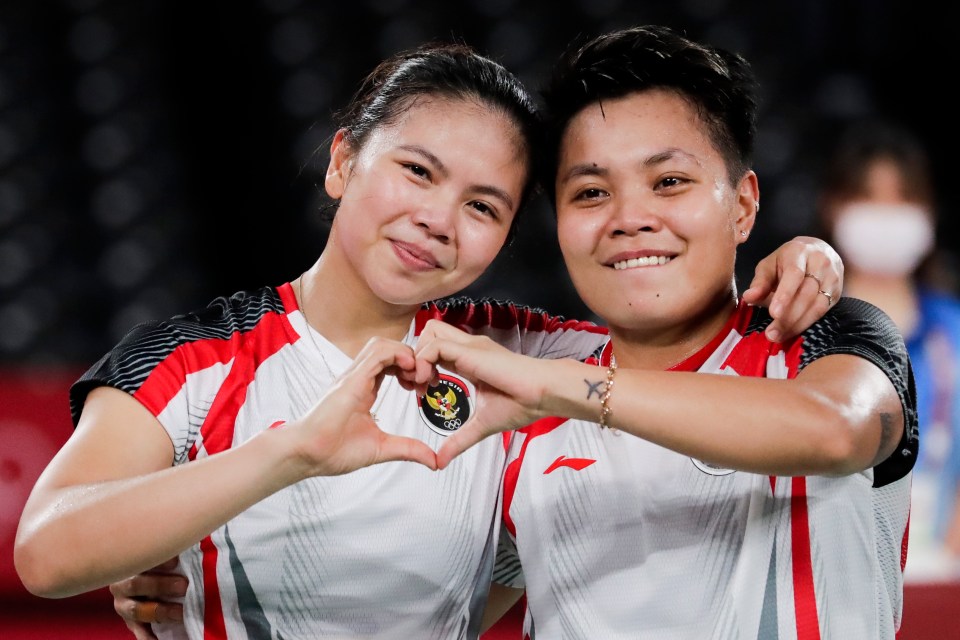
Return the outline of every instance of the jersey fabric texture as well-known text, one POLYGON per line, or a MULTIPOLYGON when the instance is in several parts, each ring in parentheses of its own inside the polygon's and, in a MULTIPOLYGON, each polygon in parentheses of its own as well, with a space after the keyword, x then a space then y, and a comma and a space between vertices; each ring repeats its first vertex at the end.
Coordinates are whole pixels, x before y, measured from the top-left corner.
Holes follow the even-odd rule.
MULTIPOLYGON (((723 330, 707 346, 673 369, 727 375, 793 379, 807 364, 830 354, 852 354, 866 358, 885 372, 899 393, 905 416, 905 433, 895 454, 874 468, 844 477, 775 477, 730 470, 665 449, 642 439, 585 421, 545 418, 518 431, 510 445, 504 492, 504 529, 494 577, 497 582, 527 589, 526 637, 539 639, 806 640, 837 638, 893 640, 900 620, 910 494, 910 472, 919 448, 912 373, 903 343, 893 324, 878 309, 858 300, 844 298, 802 335, 782 345, 769 342, 762 332, 771 320, 765 310, 741 305, 723 330)), ((613 345, 608 343, 589 361, 607 367, 613 345)))
MULTIPOLYGON (((415 463, 384 463, 341 476, 311 478, 281 490, 242 513, 180 556, 180 567, 189 579, 184 625, 154 625, 160 637, 302 640, 325 638, 430 639, 475 638, 491 574, 499 525, 501 481, 507 438, 491 438, 468 451, 443 472, 433 472, 415 463)), ((202 311, 137 327, 71 387, 71 408, 75 422, 90 389, 107 384, 129 393, 154 414, 174 444, 176 466, 238 446, 260 432, 306 414, 352 360, 306 324, 289 283, 216 300, 202 311)), ((483 333, 514 350, 536 356, 585 358, 605 340, 604 331, 591 324, 554 318, 538 310, 502 303, 461 299, 424 305, 403 341, 412 345, 426 321, 437 317, 473 333, 483 333)), ((437 450, 445 437, 429 428, 415 397, 387 376, 373 407, 382 430, 418 438, 437 450)), ((471 403, 474 387, 460 379, 471 403)))

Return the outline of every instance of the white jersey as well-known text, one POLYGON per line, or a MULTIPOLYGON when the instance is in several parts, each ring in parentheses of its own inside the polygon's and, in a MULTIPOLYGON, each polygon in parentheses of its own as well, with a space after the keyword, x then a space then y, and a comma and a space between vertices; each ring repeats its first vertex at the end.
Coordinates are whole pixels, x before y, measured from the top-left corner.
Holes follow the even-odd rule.
MULTIPOLYGON (((724 469, 589 422, 547 417, 519 431, 511 442, 504 493, 506 535, 502 536, 495 581, 527 589, 526 637, 535 639, 776 640, 893 640, 900 621, 911 469, 918 448, 915 402, 909 362, 894 326, 874 308, 846 297, 802 336, 783 346, 768 342, 761 332, 771 319, 764 310, 742 306, 710 344, 675 369, 716 374, 790 378, 811 361, 833 353, 851 353, 870 359, 891 378, 901 397, 906 418, 905 434, 896 453, 877 467, 843 477, 774 477, 724 469)), ((608 343, 592 361, 606 368, 611 348, 608 343)))
MULTIPOLYGON (((255 504, 180 556, 180 566, 191 582, 185 601, 185 626, 155 625, 160 637, 309 640, 321 638, 436 639, 475 638, 490 579, 499 525, 499 498, 507 438, 490 438, 467 452, 441 473, 403 461, 381 464, 341 476, 306 479, 255 504)), ((307 412, 352 360, 306 324, 289 284, 219 299, 200 312, 138 327, 75 384, 70 395, 75 419, 89 390, 99 385, 111 385, 131 393, 155 415, 175 445, 175 465, 216 454, 307 412)), ((484 333, 515 350, 538 356, 584 358, 604 340, 603 331, 588 323, 568 322, 522 306, 462 300, 425 305, 403 340, 411 346, 428 318, 440 318, 475 333, 484 333)), ((475 394, 471 383, 452 375, 446 375, 428 398, 418 399, 387 376, 373 408, 382 430, 423 440, 434 449, 470 415, 475 394)))

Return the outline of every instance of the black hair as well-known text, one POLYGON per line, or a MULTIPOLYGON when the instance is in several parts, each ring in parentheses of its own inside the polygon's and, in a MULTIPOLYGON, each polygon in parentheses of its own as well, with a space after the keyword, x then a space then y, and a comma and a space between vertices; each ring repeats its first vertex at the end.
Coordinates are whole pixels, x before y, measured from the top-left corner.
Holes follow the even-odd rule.
POLYGON ((373 131, 396 121, 418 98, 429 96, 475 100, 499 110, 511 119, 519 131, 528 166, 528 174, 513 226, 534 191, 539 170, 535 164, 538 158, 535 150, 540 142, 541 124, 534 100, 517 77, 497 62, 483 56, 467 45, 459 43, 430 43, 415 49, 399 53, 382 62, 365 78, 347 106, 335 114, 335 124, 346 131, 347 140, 359 150, 373 131))
MULTIPOLYGON (((594 38, 581 45, 572 44, 555 64, 552 77, 543 90, 545 130, 543 173, 541 179, 544 185, 554 185, 562 138, 571 120, 588 105, 627 96, 632 93, 661 89, 673 91, 691 103, 707 127, 713 143, 723 156, 731 183, 735 183, 751 165, 758 109, 757 80, 748 62, 738 54, 692 41, 663 26, 650 25, 618 30, 594 38)), ((553 189, 547 188, 547 193, 555 204, 553 189)))

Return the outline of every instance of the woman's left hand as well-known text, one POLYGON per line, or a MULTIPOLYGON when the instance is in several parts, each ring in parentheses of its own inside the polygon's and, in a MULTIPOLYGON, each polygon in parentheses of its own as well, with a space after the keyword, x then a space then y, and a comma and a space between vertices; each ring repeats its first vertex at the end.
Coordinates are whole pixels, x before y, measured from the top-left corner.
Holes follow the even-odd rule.
POLYGON ((782 341, 796 336, 815 322, 838 300, 842 293, 844 268, 841 258, 829 244, 817 238, 804 236, 799 236, 780 246, 775 252, 758 263, 753 281, 742 296, 747 303, 767 307, 773 320, 766 330, 767 337, 773 341, 782 341))
POLYGON ((452 459, 489 435, 525 426, 540 417, 539 407, 543 392, 542 384, 548 372, 537 359, 514 353, 484 336, 471 335, 438 320, 430 320, 421 333, 416 350, 417 360, 441 366, 468 378, 476 387, 476 410, 463 426, 447 438, 437 453, 437 466, 441 469, 446 467, 452 459))

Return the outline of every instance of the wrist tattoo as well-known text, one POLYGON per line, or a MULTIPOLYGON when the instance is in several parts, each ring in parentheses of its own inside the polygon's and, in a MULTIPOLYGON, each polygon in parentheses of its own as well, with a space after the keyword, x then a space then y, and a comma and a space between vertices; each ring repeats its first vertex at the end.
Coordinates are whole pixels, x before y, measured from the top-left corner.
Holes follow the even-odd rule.
POLYGON ((602 395, 602 391, 604 391, 600 388, 604 385, 605 381, 601 380, 596 382, 591 382, 585 379, 584 378, 584 382, 588 387, 586 399, 589 400, 595 393, 599 399, 602 395))

